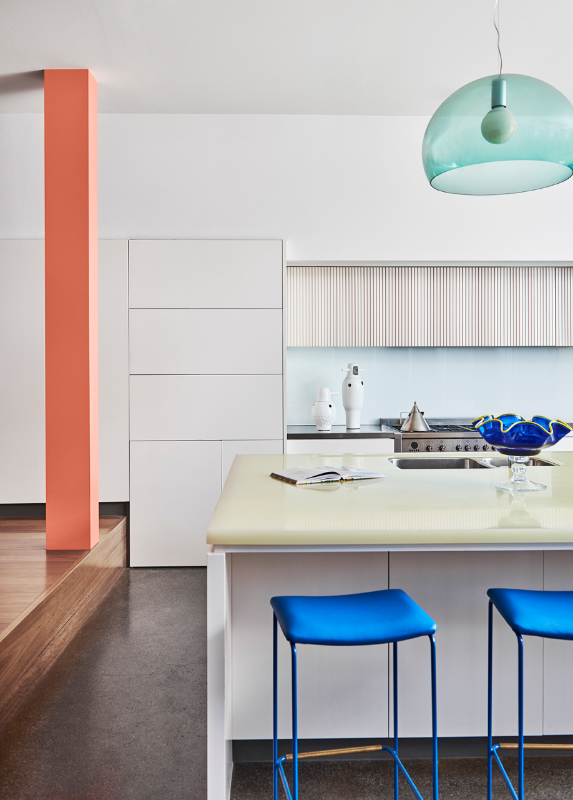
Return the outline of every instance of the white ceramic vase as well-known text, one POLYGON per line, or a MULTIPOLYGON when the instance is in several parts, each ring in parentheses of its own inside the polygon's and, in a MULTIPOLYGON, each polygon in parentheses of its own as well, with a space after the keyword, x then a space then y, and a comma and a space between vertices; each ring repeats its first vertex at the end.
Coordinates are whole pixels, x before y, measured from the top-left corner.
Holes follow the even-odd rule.
POLYGON ((338 394, 338 392, 331 392, 329 388, 323 387, 318 390, 318 396, 316 401, 312 408, 312 418, 318 430, 324 432, 330 431, 336 417, 336 408, 331 399, 332 395, 338 394))
POLYGON ((342 382, 342 397, 343 403, 346 413, 346 426, 348 430, 356 430, 360 429, 360 417, 364 399, 364 384, 358 373, 364 370, 359 370, 358 365, 350 363, 347 368, 342 370, 348 372, 342 382))

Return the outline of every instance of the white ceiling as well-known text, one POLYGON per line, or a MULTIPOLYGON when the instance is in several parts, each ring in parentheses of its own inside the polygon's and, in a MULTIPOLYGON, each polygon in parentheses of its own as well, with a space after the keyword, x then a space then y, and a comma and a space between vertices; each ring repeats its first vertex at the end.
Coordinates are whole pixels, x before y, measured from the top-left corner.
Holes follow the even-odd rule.
MULTIPOLYGON (((105 113, 223 113, 371 115, 429 115, 455 88, 498 69, 492 17, 493 0, 206 0, 0 0, 0 113, 42 112, 42 69, 90 67, 98 82, 99 111, 105 113)), ((500 0, 504 71, 530 74, 550 82, 573 100, 573 50, 569 41, 573 23, 572 0, 500 0)))

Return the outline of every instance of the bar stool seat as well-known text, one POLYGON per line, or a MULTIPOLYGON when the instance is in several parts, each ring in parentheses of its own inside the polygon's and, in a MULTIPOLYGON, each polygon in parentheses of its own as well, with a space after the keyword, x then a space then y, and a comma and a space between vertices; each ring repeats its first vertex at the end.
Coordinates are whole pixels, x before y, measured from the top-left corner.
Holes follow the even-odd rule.
POLYGON ((573 640, 573 591, 546 591, 494 588, 486 592, 501 615, 516 634, 558 639, 573 640))
POLYGON ((403 590, 393 589, 338 596, 280 596, 271 599, 271 604, 286 639, 291 643, 340 646, 386 644, 434 634, 438 626, 422 608, 417 605, 403 590))

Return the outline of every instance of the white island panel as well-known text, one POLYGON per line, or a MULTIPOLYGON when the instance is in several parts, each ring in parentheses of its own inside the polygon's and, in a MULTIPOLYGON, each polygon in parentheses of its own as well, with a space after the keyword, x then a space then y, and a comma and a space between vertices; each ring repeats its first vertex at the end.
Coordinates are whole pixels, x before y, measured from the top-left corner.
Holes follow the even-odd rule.
MULTIPOLYGON (((487 736, 487 670, 488 588, 498 587, 542 590, 543 586, 543 552, 491 553, 447 553, 390 553, 390 588, 403 588, 437 623, 438 735, 448 737, 471 736, 487 736)), ((431 731, 431 714, 429 668, 429 648, 427 641, 419 639, 399 646, 401 653, 399 665, 400 711, 399 730, 401 735, 417 737, 429 736, 431 731)), ((514 736, 517 731, 517 644, 515 635, 494 609, 494 734, 514 736)), ((541 736, 543 711, 543 640, 526 636, 525 645, 525 734, 541 736)))
MULTIPOLYGON (((232 559, 232 657, 233 739, 272 739, 272 611, 269 600, 276 595, 301 594, 347 594, 388 588, 388 558, 386 553, 316 554, 233 554, 232 559)), ((361 647, 327 647, 298 645, 299 738, 388 737, 388 645, 361 647)), ((291 734, 290 689, 290 647, 279 628, 279 738, 289 738, 291 734)))
MULTIPOLYGON (((573 641, 544 639, 544 719, 543 734, 548 735, 573 735, 573 685, 571 678, 573 671, 573 641)), ((546 552, 544 562, 544 589, 548 591, 573 591, 573 552, 546 552)), ((524 637, 526 654, 531 637, 524 637)))

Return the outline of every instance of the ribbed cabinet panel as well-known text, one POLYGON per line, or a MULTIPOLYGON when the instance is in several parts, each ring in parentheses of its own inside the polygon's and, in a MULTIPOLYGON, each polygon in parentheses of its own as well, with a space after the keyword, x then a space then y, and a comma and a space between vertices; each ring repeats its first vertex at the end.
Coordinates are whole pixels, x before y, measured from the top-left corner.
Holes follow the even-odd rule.
POLYGON ((365 267, 287 267, 287 345, 293 346, 573 346, 572 314, 573 310, 573 267, 458 267, 444 266, 422 267, 365 267))

